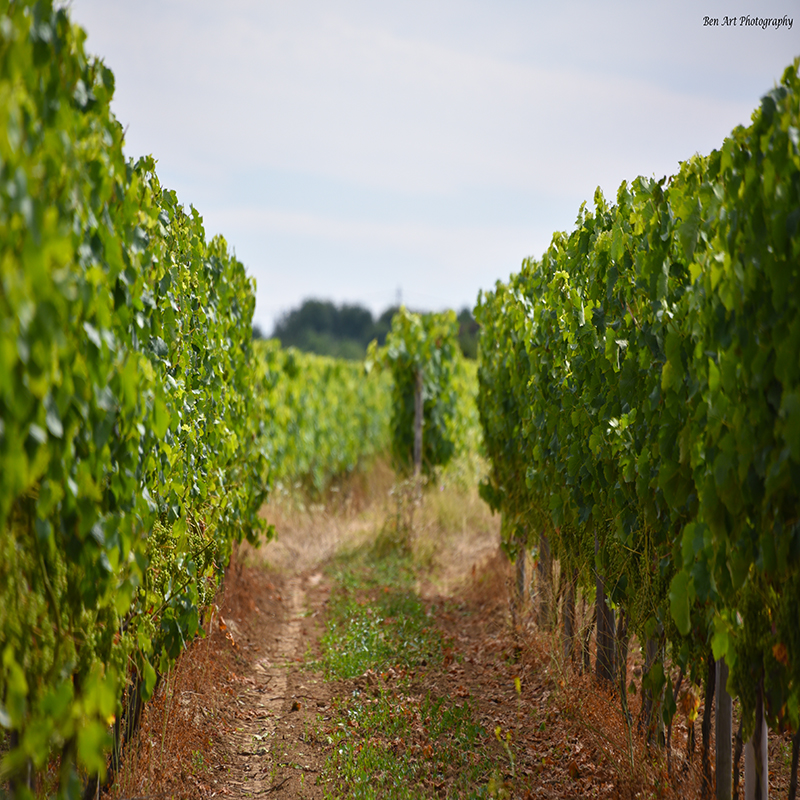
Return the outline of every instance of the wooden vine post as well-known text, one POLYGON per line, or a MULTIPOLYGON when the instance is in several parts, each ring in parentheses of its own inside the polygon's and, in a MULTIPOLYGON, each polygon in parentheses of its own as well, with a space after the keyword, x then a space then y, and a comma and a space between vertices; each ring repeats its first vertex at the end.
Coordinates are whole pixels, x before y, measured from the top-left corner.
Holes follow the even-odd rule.
MULTIPOLYGON (((597 678, 609 684, 613 684, 615 673, 615 649, 614 645, 615 631, 614 611, 607 604, 603 577, 597 568, 596 573, 596 663, 595 669, 597 678)), ((594 535, 595 556, 599 551, 599 542, 596 529, 594 535)))
POLYGON ((702 775, 703 797, 710 797, 712 793, 713 780, 710 755, 710 745, 713 699, 715 695, 717 674, 716 663, 709 647, 707 654, 707 665, 704 697, 705 701, 701 730, 702 730, 702 775))
POLYGON ((527 529, 519 530, 517 535, 518 547, 515 565, 516 571, 516 602, 520 610, 524 609, 526 589, 526 563, 527 529))
POLYGON ((760 683, 757 691, 755 728, 752 737, 745 743, 745 800, 768 800, 768 754, 767 727, 763 712, 763 683, 760 683))
POLYGON ((576 589, 578 577, 578 573, 577 569, 573 569, 567 580, 567 584, 563 602, 563 652, 564 662, 566 666, 572 661, 574 653, 574 648, 576 613, 576 589))
POLYGON ((552 572, 552 556, 549 539, 543 531, 540 536, 537 566, 537 580, 539 589, 538 618, 539 625, 545 628, 550 628, 552 620, 553 581, 552 572))
POLYGON ((419 493, 422 464, 423 440, 423 373, 422 368, 416 369, 414 401, 414 475, 416 480, 418 493, 419 493))
POLYGON ((715 767, 716 781, 716 800, 732 800, 732 698, 727 690, 728 667, 723 657, 716 661, 716 693, 715 697, 716 707, 715 735, 716 757, 715 767))
POLYGON ((512 617, 512 623, 515 629, 519 631, 523 612, 525 608, 527 579, 526 572, 527 526, 517 527, 513 537, 516 554, 514 558, 515 578, 513 585, 510 589, 510 606, 512 617))

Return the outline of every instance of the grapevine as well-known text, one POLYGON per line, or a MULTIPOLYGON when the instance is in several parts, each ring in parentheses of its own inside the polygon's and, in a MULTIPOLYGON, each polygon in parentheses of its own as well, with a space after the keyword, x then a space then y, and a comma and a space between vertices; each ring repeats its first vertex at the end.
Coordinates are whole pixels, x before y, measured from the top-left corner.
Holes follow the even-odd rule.
POLYGON ((491 473, 483 489, 486 499, 512 522, 505 530, 550 530, 563 559, 585 565, 588 535, 597 531, 601 539, 594 567, 604 575, 613 603, 621 608, 642 641, 656 637, 662 657, 651 663, 647 684, 657 695, 670 680, 661 664, 666 651, 695 680, 707 672, 709 647, 731 665, 729 687, 741 698, 746 727, 753 724, 756 699, 751 687, 763 682, 768 723, 798 727, 800 679, 794 639, 783 626, 791 603, 778 588, 795 582, 800 566, 800 529, 797 488, 800 475, 800 346, 798 260, 800 253, 800 85, 797 61, 785 71, 781 85, 765 96, 749 128, 737 128, 718 151, 683 162, 677 175, 659 181, 641 178, 622 185, 612 206, 597 192, 592 210, 582 206, 573 233, 556 235, 542 259, 526 259, 519 274, 479 297, 476 316, 483 328, 480 349, 480 412, 491 473))
POLYGON ((184 644, 197 634, 210 587, 218 582, 234 541, 245 536, 255 541, 265 524, 257 517, 267 488, 267 459, 251 384, 252 356, 249 333, 254 305, 254 285, 220 237, 207 242, 199 213, 182 208, 174 193, 161 188, 151 159, 127 162, 122 153, 123 130, 109 109, 115 83, 111 71, 83 53, 84 32, 71 24, 66 9, 42 2, 11 4, 4 13, 0 43, 0 387, 0 723, 9 739, 0 774, 18 796, 27 796, 31 771, 40 771, 55 753, 61 756, 60 792, 73 792, 78 771, 102 778, 129 677, 145 699, 184 644))

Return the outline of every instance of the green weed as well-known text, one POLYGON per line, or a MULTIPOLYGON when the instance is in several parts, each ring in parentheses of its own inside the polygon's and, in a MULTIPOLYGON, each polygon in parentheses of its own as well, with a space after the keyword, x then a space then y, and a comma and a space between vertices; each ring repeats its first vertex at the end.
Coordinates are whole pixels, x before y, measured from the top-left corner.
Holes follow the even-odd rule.
POLYGON ((430 616, 421 600, 411 589, 412 574, 404 558, 390 557, 370 563, 362 558, 343 563, 334 575, 337 585, 332 595, 329 610, 328 629, 321 641, 324 655, 312 666, 322 669, 329 678, 346 679, 362 675, 369 669, 380 671, 390 667, 412 667, 421 664, 438 664, 442 661, 443 639, 433 626, 430 616))
POLYGON ((326 786, 326 797, 370 798, 481 797, 501 796, 489 787, 501 754, 492 734, 474 721, 474 712, 468 701, 458 704, 455 699, 434 697, 415 686, 414 671, 417 667, 434 668, 442 663, 446 644, 421 600, 413 590, 413 576, 408 555, 400 551, 380 553, 374 550, 352 554, 338 561, 332 573, 336 584, 331 598, 327 630, 322 639, 322 658, 314 665, 331 678, 348 679, 367 674, 367 683, 333 705, 329 723, 318 721, 317 737, 332 748, 319 782, 326 786))
POLYGON ((487 742, 491 739, 485 729, 474 721, 470 704, 455 705, 442 698, 421 697, 410 695, 410 681, 402 679, 390 687, 382 686, 376 698, 360 693, 335 708, 336 724, 323 733, 333 747, 322 778, 328 782, 326 797, 342 797, 345 788, 350 799, 374 798, 473 797, 485 796, 483 787, 495 766, 487 742))

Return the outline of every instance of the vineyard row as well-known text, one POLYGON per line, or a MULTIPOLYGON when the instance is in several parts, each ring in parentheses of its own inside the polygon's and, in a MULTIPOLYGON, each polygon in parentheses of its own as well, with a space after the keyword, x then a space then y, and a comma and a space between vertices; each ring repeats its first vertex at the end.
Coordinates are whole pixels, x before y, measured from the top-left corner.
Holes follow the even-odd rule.
POLYGON ((267 526, 260 513, 271 485, 299 483, 316 492, 388 446, 388 392, 385 379, 363 380, 363 366, 289 352, 250 340, 256 287, 220 236, 207 241, 199 212, 185 209, 159 182, 152 157, 130 162, 123 157, 123 131, 110 109, 115 80, 109 69, 83 52, 84 31, 71 23, 66 9, 47 2, 5 3, 0 33, 0 622, 0 784, 9 783, 13 796, 28 797, 48 765, 60 764, 59 793, 74 797, 120 766, 144 704, 183 648, 202 630, 235 541, 258 542, 267 526))
POLYGON ((597 628, 600 675, 612 679, 615 658, 624 660, 629 635, 635 632, 645 651, 644 687, 652 707, 650 725, 671 724, 679 682, 685 678, 713 689, 714 661, 723 659, 729 670, 727 688, 740 700, 746 739, 763 720, 775 730, 800 728, 800 256, 800 81, 797 60, 754 112, 751 126, 736 128, 718 151, 688 159, 670 179, 639 179, 621 185, 613 205, 597 191, 593 209, 582 206, 573 232, 555 235, 543 258, 525 260, 519 273, 480 296, 475 315, 482 327, 479 373, 479 408, 491 470, 482 494, 503 516, 504 537, 510 550, 531 547, 553 551, 573 586, 580 585, 598 597, 597 628))

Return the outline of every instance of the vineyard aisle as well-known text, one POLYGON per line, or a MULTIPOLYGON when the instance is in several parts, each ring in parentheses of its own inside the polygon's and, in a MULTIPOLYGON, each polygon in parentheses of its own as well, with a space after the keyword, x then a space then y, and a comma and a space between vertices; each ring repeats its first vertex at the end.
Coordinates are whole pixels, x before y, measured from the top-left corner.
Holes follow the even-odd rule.
MULTIPOLYGON (((376 519, 355 521, 322 514, 298 520, 278 520, 285 534, 257 551, 244 546, 235 554, 209 637, 194 644, 156 693, 143 723, 137 763, 119 778, 114 797, 169 796, 192 798, 493 797, 497 798, 699 796, 699 750, 690 765, 680 744, 672 756, 678 780, 668 789, 664 763, 650 756, 634 734, 633 750, 616 699, 599 690, 590 677, 564 671, 553 654, 561 651, 554 640, 529 624, 513 629, 507 596, 513 568, 499 551, 497 530, 432 536, 433 552, 420 540, 412 557, 375 542, 376 519)), ((685 728, 676 720, 675 737, 685 742, 685 728)), ((638 665, 633 656, 628 664, 631 680, 638 665)))
POLYGON ((345 533, 346 547, 357 555, 330 557, 343 540, 341 520, 320 518, 257 551, 242 548, 234 558, 210 637, 195 644, 158 691, 145 720, 138 764, 117 786, 119 797, 157 793, 186 797, 251 797, 306 798, 377 796, 386 797, 612 797, 628 780, 611 743, 591 732, 591 721, 614 715, 615 702, 595 693, 590 701, 584 677, 571 688, 549 656, 547 640, 532 648, 510 629, 507 590, 510 566, 497 549, 497 530, 453 538, 420 569, 413 560, 371 548, 375 528, 345 533), (324 636, 337 619, 339 639, 324 636))

